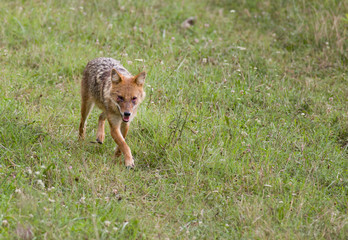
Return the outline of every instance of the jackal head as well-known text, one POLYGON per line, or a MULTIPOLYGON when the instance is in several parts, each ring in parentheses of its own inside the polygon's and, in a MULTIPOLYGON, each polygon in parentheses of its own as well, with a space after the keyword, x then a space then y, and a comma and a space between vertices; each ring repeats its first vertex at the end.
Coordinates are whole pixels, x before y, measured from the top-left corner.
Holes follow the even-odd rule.
POLYGON ((121 115, 124 122, 128 122, 132 119, 136 112, 138 106, 143 100, 145 96, 145 92, 143 91, 143 87, 145 80, 146 76, 146 72, 142 72, 135 76, 125 76, 119 71, 115 69, 111 69, 111 77, 112 85, 111 89, 110 94, 112 101, 117 107, 121 115))

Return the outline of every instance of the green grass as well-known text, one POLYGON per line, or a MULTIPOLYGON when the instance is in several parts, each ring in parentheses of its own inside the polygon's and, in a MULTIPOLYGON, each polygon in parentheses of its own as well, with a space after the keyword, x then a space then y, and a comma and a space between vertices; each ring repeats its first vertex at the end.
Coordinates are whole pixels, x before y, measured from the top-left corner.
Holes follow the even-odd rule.
POLYGON ((250 0, 161 1, 157 0, 141 1, 21 1, 0 1, 0 175, 0 239, 260 239, 348 239, 348 160, 348 78, 347 74, 348 54, 348 4, 344 1, 315 1, 293 0, 254 1, 250 0), (91 144, 95 137, 99 110, 94 109, 88 121, 86 142, 77 142, 80 107, 79 84, 86 62, 100 56, 117 58, 134 74, 144 69, 148 72, 146 87, 147 96, 132 126, 127 141, 136 160, 136 170, 128 171, 113 158, 115 146, 107 127, 105 145, 91 144), (181 29, 181 23, 190 16, 197 16, 196 24, 189 29, 181 29))

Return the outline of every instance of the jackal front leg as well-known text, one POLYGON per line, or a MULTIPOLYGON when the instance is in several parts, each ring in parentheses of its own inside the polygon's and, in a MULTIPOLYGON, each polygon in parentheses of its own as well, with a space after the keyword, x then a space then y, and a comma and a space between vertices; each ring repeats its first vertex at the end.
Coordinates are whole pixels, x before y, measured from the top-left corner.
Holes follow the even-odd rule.
MULTIPOLYGON (((122 122, 121 125, 121 132, 123 136, 123 137, 125 140, 129 129, 129 123, 126 123, 122 122)), ((117 147, 117 149, 115 153, 116 158, 117 157, 121 156, 121 152, 120 147, 117 147)))
MULTIPOLYGON (((121 131, 121 124, 115 124, 109 120, 111 132, 111 135, 114 140, 118 146, 118 147, 123 154, 125 158, 125 166, 128 167, 134 167, 134 161, 132 156, 131 151, 124 138, 121 131)), ((117 153, 116 151, 115 155, 117 153)))

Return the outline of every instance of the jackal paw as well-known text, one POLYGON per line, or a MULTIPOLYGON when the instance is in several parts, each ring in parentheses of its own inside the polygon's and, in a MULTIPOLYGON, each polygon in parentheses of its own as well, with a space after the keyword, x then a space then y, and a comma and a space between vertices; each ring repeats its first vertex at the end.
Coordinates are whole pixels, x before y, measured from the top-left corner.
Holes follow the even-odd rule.
POLYGON ((85 134, 79 134, 78 139, 79 141, 83 141, 85 138, 85 134))
POLYGON ((127 169, 131 169, 135 167, 134 160, 132 157, 130 160, 125 160, 125 165, 127 169))
POLYGON ((99 144, 103 144, 105 137, 105 135, 101 134, 97 134, 97 136, 96 140, 99 144))
POLYGON ((103 144, 103 139, 100 139, 99 137, 97 138, 96 139, 97 143, 102 144, 103 144))

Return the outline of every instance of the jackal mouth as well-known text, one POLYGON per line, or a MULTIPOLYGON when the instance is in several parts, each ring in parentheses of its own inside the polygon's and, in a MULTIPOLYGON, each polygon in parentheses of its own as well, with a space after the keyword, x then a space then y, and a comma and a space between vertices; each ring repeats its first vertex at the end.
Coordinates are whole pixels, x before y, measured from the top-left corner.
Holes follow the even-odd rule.
POLYGON ((129 122, 130 116, 123 116, 122 119, 124 122, 129 122))

